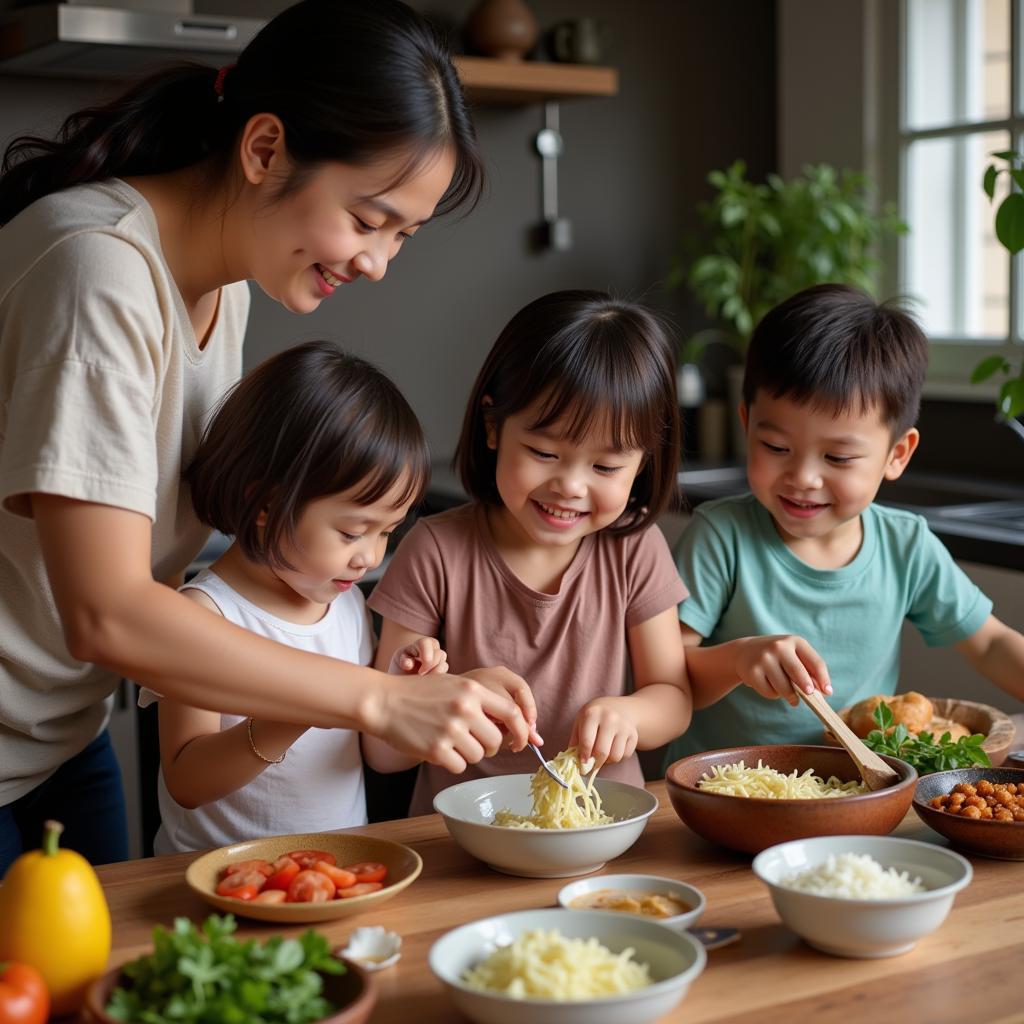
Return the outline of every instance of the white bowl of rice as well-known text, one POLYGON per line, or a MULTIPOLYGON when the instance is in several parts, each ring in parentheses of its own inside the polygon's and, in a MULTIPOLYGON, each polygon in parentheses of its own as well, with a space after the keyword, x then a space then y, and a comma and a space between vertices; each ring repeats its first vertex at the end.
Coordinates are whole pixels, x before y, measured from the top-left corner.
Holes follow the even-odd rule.
POLYGON ((462 1013, 479 1024, 643 1024, 662 1018, 678 1004, 706 964, 706 954, 700 943, 689 935, 640 918, 602 911, 558 909, 524 910, 480 920, 447 932, 429 951, 429 965, 462 1013))
POLYGON ((909 951, 924 936, 938 929, 951 909, 955 895, 970 883, 974 871, 967 860, 949 849, 928 843, 891 836, 825 836, 791 841, 768 848, 754 858, 751 869, 768 886, 775 907, 782 921, 814 948, 833 955, 860 958, 888 957, 909 951))
POLYGON ((510 818, 501 811, 523 819, 533 815, 535 809, 531 793, 532 775, 524 774, 469 780, 445 789, 434 798, 433 808, 442 816, 453 839, 468 852, 499 872, 526 877, 547 878, 568 877, 593 872, 634 845, 659 803, 648 790, 613 780, 595 779, 594 788, 600 801, 600 812, 609 819, 608 823, 570 827, 523 828, 494 823, 510 818))

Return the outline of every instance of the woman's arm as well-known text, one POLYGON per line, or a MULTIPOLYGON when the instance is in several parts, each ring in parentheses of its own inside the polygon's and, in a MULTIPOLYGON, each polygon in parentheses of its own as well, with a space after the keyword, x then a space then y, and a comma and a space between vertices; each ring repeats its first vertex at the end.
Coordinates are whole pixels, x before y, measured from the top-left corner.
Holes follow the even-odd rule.
POLYGON ((956 644, 956 648, 976 670, 1005 691, 1020 700, 1024 700, 1024 636, 991 614, 980 629, 967 639, 956 644))
POLYGON ((145 684, 163 696, 193 707, 307 726, 355 728, 382 737, 399 750, 457 772, 502 748, 504 738, 496 722, 507 728, 511 749, 521 749, 528 740, 528 726, 514 700, 473 680, 453 675, 439 676, 428 689, 419 681, 297 650, 249 633, 154 580, 150 567, 152 539, 150 519, 136 512, 49 495, 33 494, 32 506, 44 559, 70 653, 81 661, 95 662, 145 684))
POLYGON ((593 757, 598 768, 606 762, 616 763, 632 755, 636 749, 652 749, 682 734, 690 723, 693 705, 687 673, 686 655, 679 629, 676 606, 673 606, 629 630, 627 635, 635 690, 629 695, 597 698, 586 705, 577 717, 574 727, 572 742, 578 746, 581 761, 593 757))
MULTIPOLYGON (((164 698, 159 705, 160 760, 166 786, 173 799, 182 806, 191 809, 224 797, 248 784, 268 767, 268 762, 256 755, 253 746, 268 759, 281 758, 308 727, 283 722, 260 720, 251 722, 252 742, 247 721, 221 731, 221 713, 199 709, 164 698)), ((184 597, 216 614, 221 614, 215 603, 202 591, 190 589, 183 592, 184 597)))

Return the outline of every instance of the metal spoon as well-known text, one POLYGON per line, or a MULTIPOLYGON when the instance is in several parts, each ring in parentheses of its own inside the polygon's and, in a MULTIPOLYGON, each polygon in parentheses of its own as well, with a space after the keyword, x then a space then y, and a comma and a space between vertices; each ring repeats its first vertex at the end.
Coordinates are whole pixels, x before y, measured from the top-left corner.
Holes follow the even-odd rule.
POLYGON ((568 789, 569 785, 549 764, 545 759, 537 746, 533 743, 528 743, 528 746, 537 757, 540 762, 542 767, 546 774, 562 787, 568 789))

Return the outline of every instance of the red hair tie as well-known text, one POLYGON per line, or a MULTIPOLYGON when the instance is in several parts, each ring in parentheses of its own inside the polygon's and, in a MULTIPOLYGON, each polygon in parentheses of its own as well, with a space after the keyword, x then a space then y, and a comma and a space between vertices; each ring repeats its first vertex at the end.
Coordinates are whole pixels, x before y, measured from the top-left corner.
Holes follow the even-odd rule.
POLYGON ((225 80, 229 71, 237 65, 232 63, 221 67, 217 73, 213 88, 219 102, 223 101, 224 95, 224 86, 225 80))

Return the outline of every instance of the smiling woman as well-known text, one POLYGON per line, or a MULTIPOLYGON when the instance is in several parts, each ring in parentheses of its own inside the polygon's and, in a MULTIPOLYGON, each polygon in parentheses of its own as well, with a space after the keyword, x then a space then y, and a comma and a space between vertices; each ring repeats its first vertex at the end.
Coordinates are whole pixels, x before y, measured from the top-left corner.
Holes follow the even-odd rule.
POLYGON ((526 743, 527 725, 511 697, 454 675, 439 682, 440 701, 398 677, 274 643, 233 626, 160 582, 176 583, 207 535, 180 480, 212 408, 240 372, 250 278, 291 311, 311 312, 344 282, 379 279, 405 239, 437 213, 472 204, 479 192, 482 164, 451 56, 428 25, 399 0, 302 0, 271 21, 229 68, 184 64, 154 74, 104 106, 72 113, 56 139, 19 137, 6 149, 0 186, 0 496, 7 518, 0 536, 0 633, 0 871, 48 817, 63 819, 67 843, 100 863, 125 856, 126 841, 119 775, 106 734, 107 700, 122 675, 146 682, 165 696, 240 715, 318 726, 364 729, 457 771, 499 748, 503 723, 515 745, 526 743))

